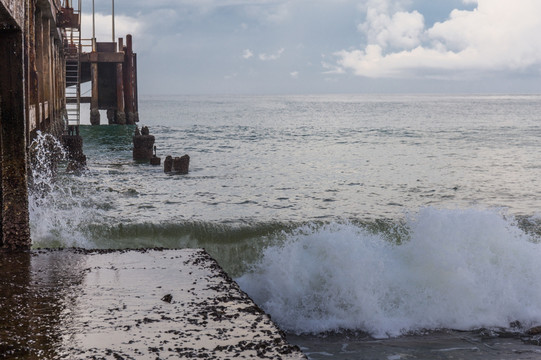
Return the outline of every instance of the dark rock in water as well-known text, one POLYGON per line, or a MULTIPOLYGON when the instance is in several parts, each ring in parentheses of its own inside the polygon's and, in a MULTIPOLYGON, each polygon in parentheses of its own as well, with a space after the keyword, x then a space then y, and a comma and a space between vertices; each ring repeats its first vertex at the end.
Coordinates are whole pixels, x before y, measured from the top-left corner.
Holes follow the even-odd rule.
POLYGON ((526 333, 529 335, 537 335, 541 334, 541 326, 535 326, 537 327, 533 327, 527 330, 526 333))
POLYGON ((134 145, 133 152, 133 160, 150 160, 152 157, 152 150, 155 140, 154 136, 150 135, 141 135, 139 136, 134 136, 133 141, 134 145))
POLYGON ((188 155, 185 155, 181 157, 177 157, 173 159, 173 171, 174 171, 181 174, 188 174, 189 170, 189 166, 190 158, 188 155))
POLYGON ((69 163, 68 162, 67 171, 70 172, 77 172, 86 168, 86 157, 83 153, 83 138, 79 135, 62 135, 62 141, 63 145, 67 151, 69 163))
POLYGON ((154 136, 146 134, 136 135, 133 138, 133 145, 134 143, 133 152, 133 160, 150 160, 153 155, 153 148, 155 140, 154 136))
POLYGON ((517 320, 518 321, 514 321, 509 324, 509 327, 513 329, 520 329, 522 328, 522 324, 517 320))
POLYGON ((161 161, 161 158, 157 157, 157 148, 158 147, 154 146, 154 154, 150 160, 150 164, 153 165, 160 165, 161 161))
POLYGON ((168 155, 165 159, 164 164, 164 172, 166 172, 167 173, 172 171, 173 161, 173 160, 172 156, 168 155))
POLYGON ((161 158, 154 156, 150 159, 150 164, 153 165, 160 165, 161 163, 161 158))
POLYGON ((170 303, 172 302, 172 295, 170 294, 165 294, 167 295, 163 296, 161 300, 165 302, 170 303))

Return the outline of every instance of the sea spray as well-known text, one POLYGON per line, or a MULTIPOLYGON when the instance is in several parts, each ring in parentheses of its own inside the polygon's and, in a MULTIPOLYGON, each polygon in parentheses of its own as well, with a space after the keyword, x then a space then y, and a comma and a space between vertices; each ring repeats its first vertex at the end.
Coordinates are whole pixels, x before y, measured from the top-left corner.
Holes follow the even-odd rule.
POLYGON ((365 331, 376 337, 397 336, 408 332, 426 329, 452 328, 465 330, 483 327, 507 327, 511 321, 518 320, 526 326, 541 322, 541 289, 538 285, 538 275, 541 271, 541 246, 515 225, 513 219, 508 219, 497 211, 472 209, 462 210, 441 210, 427 207, 405 221, 410 237, 400 245, 389 241, 383 236, 356 225, 335 223, 314 228, 304 227, 291 234, 283 245, 270 247, 264 250, 263 257, 253 265, 251 271, 237 279, 242 288, 276 320, 283 329, 299 333, 316 333, 346 329, 365 331))
POLYGON ((84 209, 82 203, 85 196, 75 195, 73 189, 75 185, 72 176, 65 173, 65 167, 62 163, 66 161, 66 153, 59 141, 52 135, 44 133, 38 131, 37 136, 30 145, 31 167, 29 182, 29 206, 31 233, 34 247, 65 247, 70 246, 91 247, 80 229, 85 220, 89 218, 90 213, 84 209))
POLYGON ((53 190, 53 186, 59 162, 66 159, 66 152, 60 143, 53 135, 37 131, 37 135, 30 145, 30 162, 31 166, 30 173, 30 189, 31 195, 35 195, 38 197, 53 190))

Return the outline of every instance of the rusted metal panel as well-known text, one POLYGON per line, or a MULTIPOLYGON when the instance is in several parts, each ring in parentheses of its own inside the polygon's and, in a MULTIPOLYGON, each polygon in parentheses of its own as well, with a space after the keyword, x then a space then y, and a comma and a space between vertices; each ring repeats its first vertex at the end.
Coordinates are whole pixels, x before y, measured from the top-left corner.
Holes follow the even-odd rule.
POLYGON ((114 53, 116 50, 116 43, 114 42, 96 42, 97 52, 109 52, 114 53))
POLYGON ((79 14, 74 13, 74 8, 61 8, 57 15, 57 27, 64 28, 80 28, 80 19, 79 14))
POLYGON ((81 59, 80 57, 82 63, 91 63, 95 62, 104 63, 120 63, 124 61, 124 54, 120 53, 112 52, 114 53, 106 52, 94 52, 88 53, 81 54, 81 59))

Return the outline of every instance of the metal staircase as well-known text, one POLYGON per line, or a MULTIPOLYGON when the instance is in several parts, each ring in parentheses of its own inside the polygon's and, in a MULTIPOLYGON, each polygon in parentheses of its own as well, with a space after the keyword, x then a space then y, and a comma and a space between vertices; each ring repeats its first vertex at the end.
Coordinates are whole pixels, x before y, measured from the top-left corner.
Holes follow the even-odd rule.
MULTIPOLYGON (((65 89, 66 111, 66 130, 70 131, 77 130, 80 123, 80 101, 81 91, 80 56, 82 48, 81 42, 80 23, 80 16, 76 16, 79 20, 74 24, 70 24, 70 26, 65 28, 64 55, 65 53, 65 89)), ((81 1, 64 0, 64 6, 75 14, 80 15, 81 7, 81 1), (78 2, 78 8, 74 8, 72 2, 78 2)))

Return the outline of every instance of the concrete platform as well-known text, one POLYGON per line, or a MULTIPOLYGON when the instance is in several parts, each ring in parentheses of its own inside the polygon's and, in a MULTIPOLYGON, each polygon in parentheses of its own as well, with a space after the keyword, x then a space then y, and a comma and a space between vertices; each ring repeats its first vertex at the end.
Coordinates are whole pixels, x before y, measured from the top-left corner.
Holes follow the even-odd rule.
POLYGON ((0 254, 0 358, 37 359, 164 359, 195 358, 220 359, 243 358, 300 359, 306 358, 298 348, 287 343, 283 334, 265 313, 251 301, 204 250, 187 249, 102 252, 89 252, 76 250, 36 251, 24 254, 0 254))

